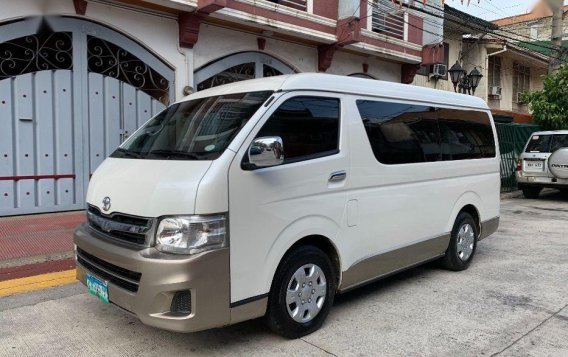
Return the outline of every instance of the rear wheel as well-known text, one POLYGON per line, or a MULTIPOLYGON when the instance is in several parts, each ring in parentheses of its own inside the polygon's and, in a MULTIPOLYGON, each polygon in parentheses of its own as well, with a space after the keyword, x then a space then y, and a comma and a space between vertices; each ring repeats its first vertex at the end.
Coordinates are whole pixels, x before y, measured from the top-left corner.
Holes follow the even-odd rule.
POLYGON ((311 333, 320 328, 328 314, 333 303, 336 289, 336 278, 332 264, 328 256, 315 246, 301 246, 286 256, 281 263, 275 276, 269 296, 266 320, 269 327, 275 332, 287 338, 298 338, 311 333))
POLYGON ((451 234, 450 242, 445 256, 442 260, 443 266, 449 270, 458 271, 464 270, 468 268, 474 256, 477 245, 478 230, 477 225, 474 219, 469 213, 461 212, 456 219, 451 234))
POLYGON ((522 190, 524 197, 528 199, 534 199, 538 198, 542 188, 538 187, 523 187, 522 190))

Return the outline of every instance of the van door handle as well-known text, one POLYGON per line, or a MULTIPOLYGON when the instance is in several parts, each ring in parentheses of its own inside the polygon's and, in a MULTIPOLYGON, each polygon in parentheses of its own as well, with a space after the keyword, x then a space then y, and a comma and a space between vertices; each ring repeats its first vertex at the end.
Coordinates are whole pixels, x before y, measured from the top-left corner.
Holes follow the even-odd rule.
POLYGON ((331 182, 338 182, 343 181, 346 177, 347 176, 346 171, 339 171, 331 173, 328 181, 331 182))

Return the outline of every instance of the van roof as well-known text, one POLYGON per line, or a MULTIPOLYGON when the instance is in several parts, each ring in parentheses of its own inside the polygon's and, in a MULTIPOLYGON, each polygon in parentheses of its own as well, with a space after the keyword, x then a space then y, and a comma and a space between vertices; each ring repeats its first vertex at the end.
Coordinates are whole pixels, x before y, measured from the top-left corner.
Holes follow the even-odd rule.
POLYGON ((410 85, 370 79, 319 73, 301 73, 241 81, 203 90, 185 97, 182 101, 212 96, 227 94, 260 91, 287 91, 304 90, 333 92, 381 97, 403 100, 408 99, 421 102, 434 103, 483 109, 489 109, 485 101, 478 97, 439 90, 410 85))

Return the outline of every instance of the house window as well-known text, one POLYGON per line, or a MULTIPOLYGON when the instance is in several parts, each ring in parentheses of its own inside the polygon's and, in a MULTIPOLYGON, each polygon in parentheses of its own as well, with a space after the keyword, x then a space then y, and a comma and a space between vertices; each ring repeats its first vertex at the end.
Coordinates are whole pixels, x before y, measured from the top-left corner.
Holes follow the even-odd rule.
POLYGON ((268 1, 277 4, 293 8, 298 10, 307 11, 308 9, 308 0, 266 0, 268 1))
POLYGON ((538 40, 538 25, 534 25, 530 27, 530 39, 534 41, 538 40))
MULTIPOLYGON (((448 43, 444 43, 444 63, 442 63, 446 66, 446 70, 450 69, 449 68, 449 45, 448 43)), ((417 74, 426 76, 430 74, 432 70, 432 66, 430 65, 424 65, 426 66, 421 66, 421 67, 417 72, 417 74)), ((448 76, 447 72, 445 77, 440 77, 440 79, 448 80, 448 76)))
POLYGON ((391 0, 374 0, 371 4, 372 8, 372 31, 375 32, 399 39, 404 39, 404 12, 401 7, 391 0))
POLYGON ((520 103, 520 94, 530 90, 530 67, 515 62, 513 65, 513 96, 512 101, 516 103, 520 103))
POLYGON ((488 78, 488 83, 489 87, 501 87, 501 58, 496 56, 491 56, 493 57, 489 57, 488 78))

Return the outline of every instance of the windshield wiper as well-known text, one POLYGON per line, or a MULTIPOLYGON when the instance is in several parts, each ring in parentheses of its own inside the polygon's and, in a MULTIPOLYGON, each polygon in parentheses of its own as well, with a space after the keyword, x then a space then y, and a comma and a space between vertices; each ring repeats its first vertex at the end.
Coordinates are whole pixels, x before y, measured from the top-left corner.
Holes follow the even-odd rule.
POLYGON ((199 160, 201 158, 199 155, 192 153, 183 151, 175 150, 165 150, 161 149, 159 150, 153 150, 147 153, 148 157, 150 155, 154 155, 167 158, 169 159, 172 158, 186 158, 199 160))
POLYGON ((122 157, 127 157, 140 158, 141 156, 139 153, 133 152, 120 147, 116 150, 119 152, 124 156, 122 157))

